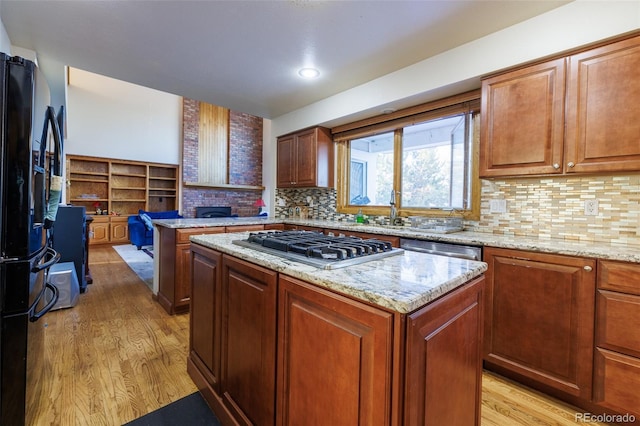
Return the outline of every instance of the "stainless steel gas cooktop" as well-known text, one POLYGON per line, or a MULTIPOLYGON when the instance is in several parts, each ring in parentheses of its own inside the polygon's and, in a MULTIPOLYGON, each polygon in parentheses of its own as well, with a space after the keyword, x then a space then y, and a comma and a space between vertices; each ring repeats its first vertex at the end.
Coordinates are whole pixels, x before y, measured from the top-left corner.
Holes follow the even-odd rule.
POLYGON ((392 247, 391 243, 375 239, 366 239, 350 236, 328 236, 319 232, 303 231, 274 231, 266 232, 251 233, 246 240, 233 240, 234 244, 260 251, 323 269, 335 269, 380 259, 385 257, 403 254, 404 250, 392 247))

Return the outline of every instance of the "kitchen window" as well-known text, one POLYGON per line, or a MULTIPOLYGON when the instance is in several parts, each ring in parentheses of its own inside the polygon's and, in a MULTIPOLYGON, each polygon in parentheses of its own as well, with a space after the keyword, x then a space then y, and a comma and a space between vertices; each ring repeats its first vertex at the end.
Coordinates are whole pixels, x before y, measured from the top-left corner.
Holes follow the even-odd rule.
POLYGON ((447 104, 447 100, 436 102, 436 109, 426 105, 411 109, 411 114, 403 117, 400 111, 389 119, 363 126, 353 123, 352 128, 342 131, 334 129, 335 139, 338 145, 338 211, 342 213, 354 213, 361 209, 363 213, 371 215, 389 215, 392 189, 396 193, 395 203, 401 216, 421 215, 432 216, 455 215, 473 219, 479 217, 479 180, 477 176, 479 132, 479 101, 477 97, 464 101, 447 104))

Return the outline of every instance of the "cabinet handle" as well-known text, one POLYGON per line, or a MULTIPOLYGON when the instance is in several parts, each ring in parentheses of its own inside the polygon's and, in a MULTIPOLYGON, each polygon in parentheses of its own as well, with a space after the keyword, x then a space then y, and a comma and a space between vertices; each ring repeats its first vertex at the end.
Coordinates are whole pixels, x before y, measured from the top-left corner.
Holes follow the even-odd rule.
POLYGON ((572 168, 576 165, 572 162, 568 162, 568 164, 567 164, 569 168, 572 168))
POLYGON ((590 272, 594 269, 592 267, 587 265, 588 266, 584 266, 583 268, 586 272, 590 272))
POLYGON ((553 168, 557 170, 557 169, 561 168, 560 167, 559 163, 554 163, 553 166, 553 168))

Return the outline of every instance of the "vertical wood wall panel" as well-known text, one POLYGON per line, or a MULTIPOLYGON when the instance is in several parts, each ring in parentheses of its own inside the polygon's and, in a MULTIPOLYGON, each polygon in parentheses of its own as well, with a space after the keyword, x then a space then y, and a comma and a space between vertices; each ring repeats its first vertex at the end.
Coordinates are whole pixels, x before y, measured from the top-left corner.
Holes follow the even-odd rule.
POLYGON ((199 110, 200 118, 198 152, 198 181, 203 182, 217 184, 224 184, 228 183, 228 151, 229 129, 229 110, 225 108, 201 102, 199 110))

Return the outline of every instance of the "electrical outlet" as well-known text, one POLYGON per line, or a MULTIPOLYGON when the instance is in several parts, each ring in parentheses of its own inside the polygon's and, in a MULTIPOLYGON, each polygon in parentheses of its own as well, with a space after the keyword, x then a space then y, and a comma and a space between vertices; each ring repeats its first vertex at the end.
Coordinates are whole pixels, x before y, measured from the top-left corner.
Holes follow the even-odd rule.
POLYGON ((505 213, 506 211, 506 200, 502 199, 492 199, 494 200, 490 200, 490 213, 505 213))
POLYGON ((599 204, 597 199, 589 199, 591 200, 586 200, 584 204, 584 214, 587 216, 597 216, 598 214, 598 210, 599 204))

